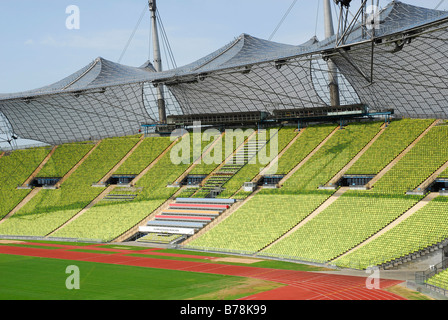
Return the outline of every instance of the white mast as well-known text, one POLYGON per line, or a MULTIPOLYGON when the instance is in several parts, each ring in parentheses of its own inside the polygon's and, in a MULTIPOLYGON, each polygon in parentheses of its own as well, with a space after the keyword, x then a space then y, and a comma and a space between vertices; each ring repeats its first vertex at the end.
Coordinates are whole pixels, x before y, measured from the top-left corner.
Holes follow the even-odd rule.
MULTIPOLYGON (((152 30, 154 62, 154 67, 157 72, 161 72, 163 71, 161 55, 160 46, 159 42, 157 20, 156 11, 157 9, 156 0, 149 0, 149 7, 151 14, 152 30)), ((166 123, 166 112, 165 101, 163 91, 163 84, 158 84, 157 88, 158 104, 159 118, 159 122, 166 123)))
MULTIPOLYGON (((329 80, 330 100, 331 106, 340 106, 339 87, 338 80, 337 69, 336 65, 329 59, 327 63, 328 63, 329 73, 329 80)), ((324 0, 324 7, 325 29, 325 38, 329 38, 335 35, 333 23, 332 12, 330 2, 330 0, 324 0)))

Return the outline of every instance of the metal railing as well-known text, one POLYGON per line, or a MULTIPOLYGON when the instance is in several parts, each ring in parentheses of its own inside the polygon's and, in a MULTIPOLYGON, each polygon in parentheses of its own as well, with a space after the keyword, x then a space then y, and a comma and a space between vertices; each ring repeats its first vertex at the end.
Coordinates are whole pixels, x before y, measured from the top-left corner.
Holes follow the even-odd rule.
POLYGON ((13 146, 4 145, 0 145, 0 152, 6 152, 11 151, 28 149, 35 148, 48 147, 52 147, 48 144, 44 143, 37 142, 39 143, 29 144, 21 144, 13 146))
POLYGON ((428 281, 438 274, 448 269, 448 258, 446 258, 441 262, 432 266, 428 269, 424 271, 418 272, 415 273, 415 282, 420 285, 424 285, 428 288, 439 293, 446 295, 448 294, 448 281, 440 279, 432 279, 430 284, 428 281))
POLYGON ((428 279, 433 277, 441 272, 442 272, 448 268, 448 258, 446 258, 441 262, 432 266, 428 269, 424 271, 418 272, 416 274, 416 282, 420 284, 425 284, 428 279))
POLYGON ((336 269, 340 269, 333 264, 327 262, 323 260, 319 260, 294 256, 263 253, 251 251, 240 250, 223 248, 216 248, 195 246, 183 245, 176 245, 172 248, 183 250, 187 250, 219 254, 229 254, 247 257, 264 259, 281 261, 286 262, 300 263, 305 264, 336 269))
POLYGON ((448 282, 444 282, 444 284, 440 284, 434 285, 427 283, 425 283, 425 286, 430 289, 430 290, 443 295, 448 296, 448 289, 444 289, 447 288, 448 288, 448 282))
POLYGON ((72 238, 53 237, 31 236, 24 236, 4 235, 0 235, 0 239, 7 240, 22 240, 27 241, 25 240, 44 241, 66 242, 81 243, 106 243, 106 241, 98 239, 94 239, 72 238))

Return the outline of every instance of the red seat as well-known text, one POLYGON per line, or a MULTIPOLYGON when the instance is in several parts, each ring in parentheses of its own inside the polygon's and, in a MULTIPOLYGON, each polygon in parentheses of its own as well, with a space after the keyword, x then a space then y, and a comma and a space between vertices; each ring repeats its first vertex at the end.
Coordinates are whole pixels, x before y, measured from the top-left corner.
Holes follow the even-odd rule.
POLYGON ((168 219, 179 220, 195 220, 210 221, 213 219, 211 218, 205 217, 201 217, 183 216, 176 216, 158 215, 160 216, 156 216, 156 218, 168 219))

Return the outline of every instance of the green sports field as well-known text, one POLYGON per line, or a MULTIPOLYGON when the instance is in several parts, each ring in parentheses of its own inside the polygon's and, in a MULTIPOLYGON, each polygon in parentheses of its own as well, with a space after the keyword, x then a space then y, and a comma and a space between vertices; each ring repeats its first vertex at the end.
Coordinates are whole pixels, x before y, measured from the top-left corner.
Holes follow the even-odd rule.
POLYGON ((156 269, 75 261, 7 255, 0 255, 0 300, 186 300, 190 299, 197 300, 205 299, 210 300, 218 299, 223 300, 231 300, 236 299, 279 287, 281 284, 253 279, 238 277, 156 269), (66 280, 73 274, 65 272, 69 265, 75 265, 79 268, 80 276, 80 289, 69 290, 66 286, 66 280))

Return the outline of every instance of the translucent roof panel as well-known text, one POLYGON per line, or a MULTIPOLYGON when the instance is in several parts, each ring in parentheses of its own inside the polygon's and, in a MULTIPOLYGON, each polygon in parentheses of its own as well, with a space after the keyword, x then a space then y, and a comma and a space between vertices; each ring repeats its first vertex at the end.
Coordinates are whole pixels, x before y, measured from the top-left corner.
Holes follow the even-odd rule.
POLYGON ((141 125, 152 121, 148 115, 143 101, 141 84, 129 84, 112 87, 102 90, 91 90, 80 93, 63 93, 36 97, 29 99, 20 99, 1 101, 0 106, 1 110, 10 122, 15 133, 22 138, 35 140, 54 145, 70 142, 92 140, 118 136, 137 134, 141 125))
POLYGON ((446 104, 443 98, 447 92, 442 83, 446 80, 446 41, 448 12, 408 5, 398 1, 393 1, 381 12, 379 25, 375 32, 375 42, 373 72, 371 75, 371 64, 372 44, 369 32, 363 32, 361 25, 356 26, 345 42, 345 49, 336 49, 336 36, 320 42, 313 39, 303 45, 295 46, 274 43, 244 34, 227 46, 204 58, 190 65, 158 75, 158 81, 162 80, 169 86, 179 102, 184 113, 209 113, 257 110, 268 111, 274 109, 323 106, 329 103, 327 82, 323 73, 326 69, 322 59, 322 55, 330 57, 339 69, 342 103, 363 103, 375 110, 394 109, 396 114, 411 117, 446 117, 446 104), (402 48, 402 39, 408 39, 402 48), (278 64, 282 65, 281 69, 274 68, 278 64))
POLYGON ((372 54, 372 45, 370 41, 351 45, 348 50, 334 50, 330 58, 338 67, 340 71, 348 80, 360 97, 362 102, 377 110, 394 109, 398 116, 418 118, 448 118, 448 105, 446 98, 448 91, 446 84, 448 77, 448 30, 448 13, 444 12, 411 6, 400 2, 394 2, 381 13, 381 28, 375 32, 381 34, 375 41, 373 59, 373 69, 371 64, 372 54))
POLYGON ((122 65, 99 57, 85 67, 62 80, 51 85, 37 89, 18 93, 0 95, 0 101, 5 100, 32 97, 85 90, 91 89, 95 89, 123 84, 145 82, 153 79, 155 74, 152 65, 148 62, 139 68, 122 65))
POLYGON ((144 95, 144 85, 154 73, 152 65, 148 62, 139 68, 130 67, 115 63, 98 57, 95 61, 59 82, 36 90, 0 96, 0 110, 10 122, 14 132, 22 138, 35 140, 53 144, 57 144, 75 141, 81 141, 133 134, 137 133, 142 124, 158 122, 158 115, 156 102, 148 104, 144 95))
POLYGON ((270 62, 259 64, 246 68, 237 68, 208 74, 191 81, 170 83, 169 88, 179 102, 184 114, 201 114, 231 112, 262 111, 271 112, 277 109, 284 109, 314 107, 326 105, 316 91, 311 78, 311 60, 307 58, 297 58, 284 65, 278 65, 270 62))

